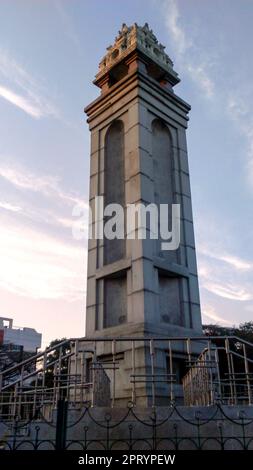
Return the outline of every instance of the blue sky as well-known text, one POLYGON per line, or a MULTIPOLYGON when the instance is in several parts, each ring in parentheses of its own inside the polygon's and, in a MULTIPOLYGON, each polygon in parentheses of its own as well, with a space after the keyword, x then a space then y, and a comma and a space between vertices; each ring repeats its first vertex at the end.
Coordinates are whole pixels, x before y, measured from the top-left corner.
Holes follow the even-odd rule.
POLYGON ((84 335, 86 273, 86 242, 73 240, 71 230, 73 204, 80 203, 87 208, 89 173, 89 135, 83 111, 84 106, 97 97, 100 91, 91 83, 106 48, 112 42, 123 22, 143 24, 148 22, 174 62, 175 70, 180 74, 181 82, 174 91, 192 105, 188 134, 188 145, 202 309, 204 321, 230 325, 253 320, 253 214, 253 117, 251 111, 253 92, 252 26, 253 16, 253 0, 131 0, 127 2, 108 0, 2 0, 0 20, 0 111, 1 127, 0 150, 0 218, 1 222, 0 243, 0 315, 13 317, 16 325, 32 326, 43 333, 43 346, 56 337, 84 335))

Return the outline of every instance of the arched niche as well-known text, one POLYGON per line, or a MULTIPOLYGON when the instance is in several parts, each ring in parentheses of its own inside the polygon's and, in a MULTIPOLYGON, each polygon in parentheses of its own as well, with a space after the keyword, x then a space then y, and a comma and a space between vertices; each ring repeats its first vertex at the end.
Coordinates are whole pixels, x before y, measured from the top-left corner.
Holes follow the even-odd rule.
MULTIPOLYGON (((125 176, 124 165, 125 167, 124 148, 125 144, 124 139, 124 125, 122 121, 116 120, 110 126, 105 137, 104 196, 105 207, 111 204, 119 204, 124 210, 125 206, 125 176)), ((103 328, 116 326, 121 324, 127 322, 127 283, 126 272, 121 272, 116 275, 105 277, 103 281, 103 328)), ((121 239, 115 237, 111 240, 104 237, 104 264, 107 265, 125 258, 125 237, 121 239)), ((105 224, 111 217, 107 218, 105 216, 104 220, 105 224)))
MULTIPOLYGON (((105 149, 104 198, 105 206, 112 204, 120 204, 124 209, 125 205, 125 174, 124 167, 125 163, 124 156, 124 123, 120 120, 115 120, 110 126, 105 137, 105 149)), ((104 264, 109 264, 119 260, 125 257, 125 240, 116 238, 112 240, 107 240, 105 237, 104 244, 104 264)))
MULTIPOLYGON (((158 210, 160 208, 160 204, 167 204, 168 208, 168 215, 169 229, 171 229, 172 205, 174 201, 174 185, 173 164, 172 141, 170 131, 164 122, 159 119, 154 119, 152 123, 152 152, 153 164, 154 186, 154 194, 155 202, 158 206, 158 210)), ((164 252, 163 256, 165 255, 171 259, 172 258, 176 261, 176 253, 164 252)), ((161 245, 161 240, 158 240, 156 247, 156 255, 160 255, 161 245)), ((159 234, 160 232, 160 217, 159 219, 159 234)))
MULTIPOLYGON (((175 193, 174 186, 173 156, 172 147, 172 140, 170 132, 163 120, 155 119, 152 123, 152 151, 153 165, 154 187, 154 194, 155 202, 158 206, 160 212, 160 204, 167 204, 167 212, 168 230, 171 230, 172 208, 175 193)), ((162 323, 174 324, 183 326, 184 322, 182 307, 181 279, 176 276, 170 276, 164 271, 158 270, 159 307, 160 319, 162 323)), ((161 251, 161 235, 155 243, 155 255, 167 259, 168 262, 177 262, 177 250, 167 251, 161 251)), ((162 222, 159 216, 159 234, 160 234, 160 226, 162 222)))

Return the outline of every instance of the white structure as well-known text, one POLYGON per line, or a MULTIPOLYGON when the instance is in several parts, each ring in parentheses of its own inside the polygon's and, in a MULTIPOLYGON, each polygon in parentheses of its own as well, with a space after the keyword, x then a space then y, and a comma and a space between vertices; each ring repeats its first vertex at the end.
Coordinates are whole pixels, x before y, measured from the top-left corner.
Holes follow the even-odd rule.
POLYGON ((23 346, 23 350, 27 352, 36 352, 37 349, 41 347, 42 334, 37 332, 35 329, 31 328, 24 327, 22 328, 13 326, 13 319, 4 317, 0 317, 0 330, 3 344, 12 344, 18 346, 23 346))

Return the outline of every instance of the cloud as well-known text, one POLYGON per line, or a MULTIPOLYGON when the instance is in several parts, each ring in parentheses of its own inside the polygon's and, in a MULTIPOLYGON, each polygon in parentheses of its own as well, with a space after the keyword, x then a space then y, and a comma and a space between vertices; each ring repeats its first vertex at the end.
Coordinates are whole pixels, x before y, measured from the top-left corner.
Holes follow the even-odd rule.
POLYGON ((180 27, 179 22, 180 16, 178 8, 176 2, 173 0, 167 0, 164 4, 166 10, 166 14, 165 19, 166 25, 173 39, 177 49, 178 54, 184 54, 191 45, 190 41, 186 37, 184 30, 180 27))
POLYGON ((253 300, 253 296, 251 292, 247 291, 243 286, 236 284, 232 285, 232 284, 223 284, 208 281, 204 281, 203 283, 203 287, 212 293, 223 298, 232 300, 241 301, 246 301, 253 300))
MULTIPOLYGON (((57 231, 61 228, 62 237, 69 237, 74 234, 74 230, 81 232, 85 240, 88 238, 88 233, 89 205, 85 200, 85 198, 74 192, 64 190, 61 185, 61 180, 58 176, 46 175, 37 175, 24 168, 8 165, 0 165, 0 180, 3 178, 14 187, 15 191, 11 201, 7 201, 0 196, 0 215, 8 222, 13 219, 12 213, 15 213, 15 220, 17 224, 24 223, 29 226, 36 227, 47 232, 57 231), (36 202, 33 193, 39 193, 36 202), (78 208, 78 211, 74 214, 73 210, 78 208)), ((8 190, 12 189, 8 187, 8 190)))
POLYGON ((204 322, 206 321, 205 319, 206 317, 208 323, 210 320, 216 324, 221 324, 225 326, 232 326, 232 323, 228 321, 221 316, 217 313, 213 306, 207 305, 205 305, 202 310, 202 314, 205 318, 204 317, 204 322))
POLYGON ((230 265, 238 270, 246 271, 251 270, 253 269, 253 263, 249 261, 243 259, 234 255, 229 254, 223 250, 223 253, 221 253, 221 249, 219 247, 218 249, 213 247, 211 250, 209 245, 209 247, 205 245, 199 243, 198 248, 198 252, 199 254, 207 256, 218 261, 222 261, 230 265))
POLYGON ((206 98, 214 100, 216 105, 220 107, 228 119, 234 122, 237 130, 244 138, 247 146, 245 170, 245 175, 250 188, 253 189, 253 120, 251 107, 253 92, 253 86, 246 81, 238 87, 238 82, 237 69, 233 74, 226 77, 226 87, 222 86, 221 80, 217 85, 214 77, 221 76, 221 69, 224 76, 224 59, 220 60, 216 50, 208 48, 208 44, 201 46, 202 39, 198 32, 198 39, 193 40, 191 33, 187 33, 180 23, 180 12, 176 0, 164 0, 163 4, 163 9, 166 27, 174 46, 177 57, 177 63, 182 72, 188 74, 197 87, 203 91, 206 98), (214 65, 216 65, 216 69, 214 71, 214 65))
POLYGON ((71 192, 65 191, 61 188, 59 176, 45 175, 39 176, 22 167, 0 164, 0 176, 16 187, 23 190, 35 192, 38 192, 42 194, 47 197, 52 197, 57 198, 64 201, 69 205, 73 206, 75 204, 88 209, 88 204, 76 194, 71 192))
POLYGON ((83 217, 80 216, 79 218, 74 217, 74 215, 72 218, 64 217, 57 217, 56 219, 57 223, 63 227, 72 229, 79 230, 83 233, 85 232, 85 233, 88 239, 88 231, 89 227, 88 220, 88 213, 87 215, 87 220, 85 221, 83 221, 83 217))
POLYGON ((198 86, 202 89, 208 99, 209 98, 213 97, 215 85, 213 78, 211 77, 210 70, 212 64, 209 56, 207 61, 206 54, 200 53, 199 49, 191 37, 187 35, 180 23, 180 14, 176 0, 165 0, 163 3, 163 8, 165 12, 165 23, 170 37, 173 43, 177 56, 177 61, 179 66, 184 72, 186 71, 194 82, 198 86))
POLYGON ((0 80, 8 82, 8 85, 4 84, 0 84, 0 96, 15 106, 22 110, 27 114, 35 119, 39 119, 43 117, 50 117, 59 118, 59 112, 56 107, 47 96, 46 90, 35 80, 31 76, 24 68, 13 59, 8 52, 0 48, 0 80))
POLYGON ((2 209, 13 212, 18 212, 22 211, 22 208, 20 206, 12 204, 8 202, 4 201, 0 201, 0 209, 2 209))
POLYGON ((228 255, 224 254, 226 255, 221 255, 220 258, 223 261, 229 264, 239 270, 251 270, 253 266, 253 263, 249 262, 235 256, 228 255))
MULTIPOLYGON (((238 89, 238 82, 243 74, 240 68, 240 76, 237 69, 225 68, 224 45, 214 50, 213 43, 207 38, 206 31, 201 24, 195 29, 194 24, 197 19, 192 20, 190 25, 182 7, 182 15, 179 7, 180 2, 173 0, 163 0, 162 5, 162 12, 169 38, 175 52, 176 68, 179 73, 188 75, 196 88, 201 91, 201 98, 206 98, 210 101, 215 112, 220 114, 223 124, 234 124, 237 133, 242 136, 242 144, 247 144, 247 155, 245 161, 245 176, 253 189, 253 121, 251 107, 253 87, 247 80, 241 83, 238 89)), ((219 214, 216 210, 213 224, 211 214, 206 221, 203 216, 198 224, 198 241, 205 240, 205 246, 197 244, 199 275, 201 294, 205 301, 224 306, 224 314, 232 315, 233 306, 240 302, 240 313, 247 317, 246 308, 251 308, 253 297, 252 291, 253 275, 253 262, 238 255, 238 243, 233 253, 234 237, 232 232, 227 229, 224 219, 218 231, 214 225, 219 214), (229 312, 225 309, 229 306, 229 312)), ((223 321, 222 315, 218 315, 215 309, 207 302, 208 310, 204 309, 214 321, 223 321)))
POLYGON ((206 290, 210 293, 222 298, 230 300, 234 300, 242 302, 251 301, 253 300, 253 295, 251 287, 250 274, 252 278, 253 265, 250 261, 248 262, 228 253, 221 254, 221 249, 215 251, 211 244, 209 250, 201 246, 198 252, 199 278, 201 288, 206 290))
POLYGON ((226 105, 226 111, 229 118, 231 120, 235 123, 237 131, 244 137, 247 145, 245 172, 247 180, 252 190, 253 188, 253 120, 251 106, 252 99, 253 93, 253 88, 252 86, 247 89, 240 87, 235 97, 235 93, 229 93, 227 98, 226 105))
POLYGON ((0 96, 12 104, 23 110, 25 112, 31 116, 35 118, 39 118, 43 116, 42 109, 41 109, 37 106, 33 104, 26 98, 22 96, 17 94, 10 90, 2 86, 0 86, 0 96))
POLYGON ((187 69, 195 83, 199 85, 205 93, 206 97, 211 98, 213 95, 215 86, 213 81, 208 74, 207 69, 206 71, 206 67, 203 63, 199 65, 195 65, 189 64, 187 65, 187 69))
POLYGON ((59 175, 38 175, 21 166, 14 165, 0 164, 0 177, 10 184, 7 189, 13 191, 12 200, 6 200, 6 195, 0 198, 0 214, 1 220, 0 243, 0 288, 9 293, 31 299, 61 300, 68 303, 76 301, 84 302, 85 292, 85 283, 86 251, 84 243, 79 243, 70 236, 66 237, 63 228, 71 228, 73 224, 79 222, 71 218, 72 208, 75 203, 84 209, 89 206, 79 194, 63 189, 59 175), (36 199, 32 193, 37 193, 42 197, 36 199), (13 199, 13 195, 17 198, 18 203, 13 199), (51 235, 53 225, 53 234, 59 233, 55 235, 51 235))
POLYGON ((85 272, 85 264, 86 253, 83 246, 77 246, 76 243, 64 243, 61 239, 52 237, 37 230, 9 225, 10 226, 3 225, 0 232, 0 255, 1 259, 0 270, 0 288, 16 294, 36 299, 63 299, 70 302, 84 298, 85 272))

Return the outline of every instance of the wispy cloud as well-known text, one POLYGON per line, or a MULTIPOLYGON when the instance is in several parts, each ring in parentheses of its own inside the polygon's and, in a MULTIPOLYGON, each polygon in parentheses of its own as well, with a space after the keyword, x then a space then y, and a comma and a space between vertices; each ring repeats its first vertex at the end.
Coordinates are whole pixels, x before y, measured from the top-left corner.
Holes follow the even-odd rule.
POLYGON ((200 246, 198 251, 199 257, 199 275, 201 288, 204 289, 213 294, 224 299, 233 300, 244 302, 253 300, 253 295, 250 278, 253 278, 253 263, 240 258, 240 257, 226 253, 222 254, 222 249, 215 250, 210 244, 210 248, 200 246))
POLYGON ((235 123, 237 129, 244 138, 246 142, 247 146, 246 162, 245 171, 246 177, 251 188, 253 189, 253 121, 251 105, 252 101, 253 93, 253 86, 246 90, 241 87, 235 96, 234 92, 230 92, 227 97, 226 105, 226 109, 228 117, 235 123))
POLYGON ((245 260, 238 257, 226 254, 225 255, 221 255, 220 258, 223 261, 229 264, 239 270, 247 271, 252 269, 253 267, 253 263, 246 261, 245 260))
POLYGON ((2 209, 13 212, 18 212, 22 211, 22 208, 20 206, 4 201, 0 201, 0 209, 2 209))
POLYGON ((15 219, 17 224, 25 224, 33 229, 42 230, 46 233, 57 232, 61 229, 62 238, 66 237, 69 239, 73 233, 73 230, 79 230, 85 238, 88 238, 88 228, 89 204, 79 194, 63 189, 61 180, 58 176, 46 175, 39 175, 32 173, 26 169, 16 166, 0 165, 0 181, 2 177, 11 185, 9 189, 11 194, 10 200, 6 201, 6 196, 0 195, 0 215, 5 218, 2 224, 14 219, 12 214, 15 213, 15 219), (75 217, 73 214, 73 209, 77 207, 79 216, 75 217), (36 200, 32 193, 37 193, 36 200), (11 186, 13 186, 14 191, 11 191, 11 186))
POLYGON ((187 65, 187 69, 191 77, 194 81, 204 92, 206 97, 211 98, 214 94, 215 85, 213 80, 208 74, 207 68, 205 64, 203 63, 198 65, 189 64, 187 65))
POLYGON ((22 167, 5 165, 1 164, 0 167, 0 176, 16 187, 24 190, 41 193, 45 196, 54 197, 62 200, 71 206, 77 203, 80 207, 84 207, 88 209, 88 204, 81 198, 77 194, 63 190, 61 186, 61 180, 59 176, 45 175, 39 176, 22 167))
POLYGON ((72 221, 71 216, 73 205, 77 204, 84 208, 89 205, 84 202, 84 198, 75 192, 64 188, 61 179, 58 175, 40 174, 31 171, 27 168, 16 164, 2 163, 10 159, 3 158, 0 167, 0 179, 5 180, 4 192, 0 195, 0 214, 1 220, 0 243, 0 288, 7 292, 31 299, 44 299, 53 300, 60 299, 66 302, 84 301, 85 291, 85 265, 86 251, 83 243, 78 243, 69 236, 65 237, 62 227, 71 229, 72 221), (6 194, 12 194, 7 200, 6 194), (34 197, 36 192, 38 197, 34 197))
POLYGON ((39 118, 43 116, 43 114, 42 109, 23 96, 19 95, 8 89, 2 86, 0 86, 0 96, 12 104, 23 110, 25 112, 31 116, 35 118, 39 118))
POLYGON ((223 285, 220 283, 209 281, 204 280, 203 285, 203 287, 212 293, 223 298, 233 300, 242 301, 248 301, 253 300, 253 296, 252 292, 246 290, 245 287, 239 284, 232 284, 226 283, 223 279, 223 285))
POLYGON ((232 326, 232 323, 223 318, 220 314, 217 313, 213 306, 207 305, 206 304, 202 310, 203 318, 204 322, 210 322, 210 320, 216 324, 220 324, 226 326, 232 326))
POLYGON ((253 87, 246 82, 246 85, 240 83, 240 87, 237 86, 239 79, 236 68, 234 77, 229 76, 226 80, 226 87, 216 80, 222 70, 224 75, 224 63, 223 58, 219 59, 217 52, 201 46, 201 37, 195 38, 191 37, 191 33, 186 31, 182 25, 181 17, 177 0, 164 0, 163 5, 163 10, 165 19, 165 23, 177 57, 177 64, 183 73, 188 73, 195 85, 203 91, 203 96, 214 101, 217 106, 222 110, 229 120, 235 122, 237 130, 243 137, 247 147, 247 152, 245 164, 245 173, 249 186, 253 191, 253 122, 251 106, 253 94, 253 87))
POLYGON ((173 46, 177 56, 178 65, 186 72, 187 72, 196 85, 202 89, 207 98, 211 98, 214 93, 215 84, 209 70, 211 66, 210 58, 206 58, 205 54, 201 53, 199 49, 194 42, 192 38, 187 35, 180 23, 180 14, 177 2, 176 0, 164 0, 163 5, 165 22, 169 35, 173 42, 173 46))
POLYGON ((181 55, 185 53, 191 46, 190 40, 186 36, 184 30, 181 28, 179 23, 180 17, 178 6, 174 0, 167 0, 164 2, 164 6, 166 9, 166 14, 165 19, 166 25, 173 39, 177 49, 177 53, 181 55))
POLYGON ((10 292, 27 297, 41 299, 64 299, 67 301, 73 301, 84 297, 85 261, 86 253, 83 247, 78 246, 74 243, 65 243, 59 238, 52 237, 44 233, 31 229, 8 225, 4 225, 1 229, 0 234, 0 255, 1 259, 0 272, 0 287, 10 292))
POLYGON ((215 248, 209 249, 211 248, 206 245, 200 244, 198 246, 198 252, 200 255, 204 255, 210 258, 214 259, 218 261, 222 261, 230 265, 238 270, 246 271, 251 270, 253 269, 253 263, 247 260, 246 260, 234 255, 232 255, 224 251, 221 254, 220 248, 215 248))
POLYGON ((42 85, 31 76, 21 65, 16 62, 6 50, 0 49, 0 79, 3 83, 0 83, 0 96, 32 117, 38 119, 44 117, 59 117, 59 112, 56 107, 47 96, 47 92, 42 85))

